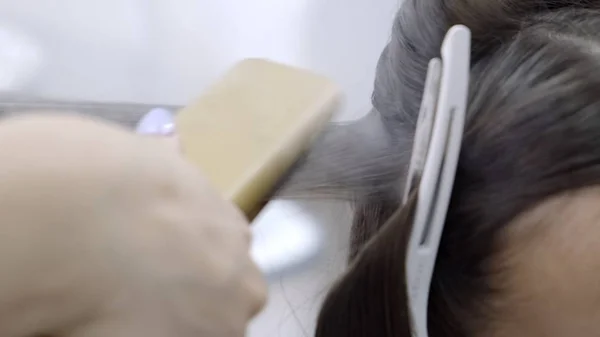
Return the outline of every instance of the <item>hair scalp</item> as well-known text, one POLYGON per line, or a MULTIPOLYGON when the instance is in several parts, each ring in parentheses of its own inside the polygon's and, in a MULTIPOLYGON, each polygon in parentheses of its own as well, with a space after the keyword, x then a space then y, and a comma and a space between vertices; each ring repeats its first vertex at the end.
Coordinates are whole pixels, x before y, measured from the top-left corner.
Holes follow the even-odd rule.
POLYGON ((507 267, 491 263, 503 248, 499 238, 515 217, 551 197, 565 192, 600 183, 600 61, 599 57, 600 1, 532 0, 405 0, 395 18, 390 41, 381 54, 377 67, 372 99, 373 109, 363 120, 346 125, 332 126, 299 165, 282 194, 297 195, 305 193, 350 200, 356 204, 349 268, 328 294, 318 321, 316 337, 411 337, 406 297, 405 272, 406 241, 409 236, 413 201, 399 208, 399 196, 408 164, 428 61, 439 56, 441 43, 446 32, 454 24, 465 24, 472 31, 472 50, 469 99, 465 132, 451 201, 432 282, 428 312, 430 337, 462 337, 489 336, 499 301, 505 290, 497 281, 507 267))

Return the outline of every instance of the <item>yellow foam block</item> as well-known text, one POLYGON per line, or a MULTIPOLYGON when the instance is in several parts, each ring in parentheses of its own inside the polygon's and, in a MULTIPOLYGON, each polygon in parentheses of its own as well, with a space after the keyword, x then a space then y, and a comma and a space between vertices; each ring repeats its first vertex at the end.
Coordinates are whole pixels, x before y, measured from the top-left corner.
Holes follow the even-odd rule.
POLYGON ((248 59, 237 64, 219 81, 208 89, 200 99, 184 108, 177 116, 176 123, 183 151, 186 157, 198 166, 213 184, 222 192, 223 196, 236 204, 251 218, 258 212, 277 182, 289 169, 331 118, 339 100, 339 90, 331 81, 322 76, 300 69, 259 59, 248 59))

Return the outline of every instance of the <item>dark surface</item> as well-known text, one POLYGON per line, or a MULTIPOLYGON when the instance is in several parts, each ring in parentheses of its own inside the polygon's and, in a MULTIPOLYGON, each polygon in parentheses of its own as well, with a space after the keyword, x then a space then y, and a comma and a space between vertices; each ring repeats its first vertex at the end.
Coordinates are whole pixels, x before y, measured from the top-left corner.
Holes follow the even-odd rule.
POLYGON ((168 109, 175 112, 179 107, 168 105, 156 105, 122 102, 107 102, 77 101, 57 100, 42 98, 15 93, 0 93, 0 118, 34 112, 38 113, 57 112, 64 112, 80 114, 92 116, 111 121, 127 127, 133 127, 142 116, 151 109, 159 107, 168 109))

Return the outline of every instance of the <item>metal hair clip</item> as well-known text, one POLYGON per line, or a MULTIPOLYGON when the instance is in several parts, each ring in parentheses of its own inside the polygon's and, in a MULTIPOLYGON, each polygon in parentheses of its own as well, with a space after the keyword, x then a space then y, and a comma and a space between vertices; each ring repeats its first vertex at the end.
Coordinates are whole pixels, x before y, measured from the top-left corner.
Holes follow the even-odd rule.
POLYGON ((418 194, 412 231, 408 247, 406 264, 409 307, 412 320, 413 337, 428 337, 427 321, 428 301, 430 286, 438 249, 449 205, 462 139, 468 93, 470 66, 470 31, 466 26, 458 25, 450 28, 446 35, 441 48, 441 58, 432 59, 429 64, 419 115, 403 203, 407 201, 409 193, 418 188, 418 194))

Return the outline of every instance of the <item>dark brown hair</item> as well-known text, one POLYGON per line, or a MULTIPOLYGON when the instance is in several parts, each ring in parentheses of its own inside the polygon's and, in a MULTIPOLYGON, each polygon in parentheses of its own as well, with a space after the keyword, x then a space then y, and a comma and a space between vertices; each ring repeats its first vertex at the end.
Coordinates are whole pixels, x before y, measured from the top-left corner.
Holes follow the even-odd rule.
POLYGON ((600 1, 532 0, 405 0, 395 19, 391 40, 380 57, 373 96, 373 111, 361 121, 349 125, 332 127, 300 165, 299 170, 292 176, 287 194, 304 191, 352 200, 356 206, 349 268, 331 290, 324 303, 318 321, 316 337, 407 337, 411 335, 405 289, 405 253, 414 198, 404 208, 399 208, 399 193, 403 187, 428 60, 439 55, 441 42, 448 28, 455 24, 464 24, 472 30, 472 61, 467 120, 454 188, 430 291, 429 314, 429 337, 467 337, 484 335, 496 315, 491 303, 502 298, 504 290, 498 276, 508 271, 491 260, 503 249, 499 238, 516 216, 549 198, 564 192, 600 183, 600 1))

